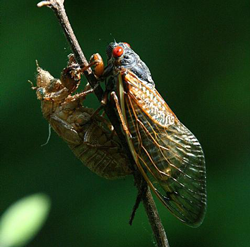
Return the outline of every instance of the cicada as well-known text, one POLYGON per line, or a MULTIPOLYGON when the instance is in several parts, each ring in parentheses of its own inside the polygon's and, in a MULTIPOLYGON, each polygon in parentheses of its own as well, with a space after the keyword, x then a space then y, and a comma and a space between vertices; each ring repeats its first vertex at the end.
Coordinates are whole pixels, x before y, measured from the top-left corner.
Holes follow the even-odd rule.
POLYGON ((87 84, 83 92, 74 94, 80 82, 81 70, 74 60, 74 58, 71 54, 68 66, 63 71, 61 75, 61 80, 55 78, 48 72, 37 66, 37 86, 32 89, 36 89, 37 97, 41 102, 41 107, 43 115, 57 134, 67 143, 77 157, 91 170, 100 176, 109 179, 113 179, 123 177, 132 173, 129 167, 129 161, 121 145, 117 136, 113 130, 111 125, 106 119, 93 109, 85 107, 82 104, 87 95, 93 91, 87 84))
POLYGON ((206 209, 206 174, 204 153, 200 144, 196 137, 181 123, 157 91, 149 69, 146 65, 127 43, 121 43, 111 42, 106 49, 107 57, 107 65, 101 78, 106 80, 107 91, 110 91, 110 96, 114 102, 124 130, 127 140, 129 146, 137 167, 152 190, 160 200, 171 212, 175 216, 180 220, 190 226, 194 227, 198 227, 203 221, 206 209))

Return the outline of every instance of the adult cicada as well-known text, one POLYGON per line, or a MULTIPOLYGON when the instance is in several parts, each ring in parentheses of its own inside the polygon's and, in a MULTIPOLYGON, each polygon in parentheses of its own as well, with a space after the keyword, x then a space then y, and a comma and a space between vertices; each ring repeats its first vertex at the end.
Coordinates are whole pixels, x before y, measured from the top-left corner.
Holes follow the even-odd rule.
POLYGON ((126 176, 132 173, 129 167, 129 161, 121 145, 117 136, 113 130, 111 125, 107 120, 92 109, 83 106, 82 103, 86 96, 93 91, 89 86, 86 86, 83 92, 73 94, 76 90, 80 82, 81 73, 81 69, 75 62, 73 56, 70 56, 69 64, 63 71, 61 75, 61 80, 55 78, 48 72, 44 70, 37 65, 37 86, 32 89, 36 89, 37 97, 41 102, 42 113, 56 133, 67 143, 77 157, 91 170, 97 174, 108 179, 113 179, 126 176))
POLYGON ((113 99, 125 133, 132 154, 139 170, 150 187, 165 206, 180 220, 190 226, 195 227, 199 226, 202 222, 205 214, 206 206, 206 175, 204 155, 200 143, 196 138, 177 118, 155 88, 149 69, 136 53, 133 51, 127 43, 119 43, 113 42, 108 45, 106 52, 108 59, 102 78, 106 80, 107 91, 109 91, 111 99, 113 99))

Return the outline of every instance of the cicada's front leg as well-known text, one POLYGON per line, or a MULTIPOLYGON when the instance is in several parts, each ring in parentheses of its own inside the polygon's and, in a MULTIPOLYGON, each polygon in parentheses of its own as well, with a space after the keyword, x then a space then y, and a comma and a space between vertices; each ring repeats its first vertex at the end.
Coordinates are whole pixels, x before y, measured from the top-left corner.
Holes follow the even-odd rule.
POLYGON ((94 90, 88 85, 87 84, 83 92, 72 95, 69 95, 65 100, 63 104, 63 105, 65 104, 74 103, 76 102, 78 104, 83 102, 87 95, 93 93, 94 90))
MULTIPOLYGON (((82 67, 81 70, 82 73, 91 67, 92 67, 93 73, 96 78, 98 81, 102 80, 103 75, 104 71, 104 63, 102 58, 99 53, 94 53, 90 58, 88 66, 82 67)), ((103 105, 105 105, 104 101, 102 100, 101 104, 103 104, 94 112, 93 117, 99 114, 99 112, 103 109, 103 105)), ((84 92, 91 90, 91 88, 89 84, 87 84, 84 90, 84 92)), ((107 94, 105 93, 103 97, 103 98, 107 98, 107 94)))
POLYGON ((91 63, 93 67, 93 71, 95 75, 97 78, 101 78, 104 72, 104 63, 102 58, 99 53, 95 53, 97 54, 93 54, 90 59, 90 65, 91 63))
POLYGON ((91 56, 88 66, 81 67, 76 61, 74 55, 72 54, 71 53, 68 57, 69 59, 67 67, 63 69, 63 70, 61 74, 61 81, 65 88, 69 90, 69 95, 65 100, 64 104, 66 104, 71 103, 76 101, 81 102, 85 99, 88 94, 93 92, 94 91, 89 84, 90 83, 87 83, 83 91, 83 92, 76 94, 72 95, 72 93, 76 91, 80 83, 81 77, 84 72, 92 66, 95 77, 99 80, 99 79, 102 75, 104 70, 104 64, 101 56, 97 53, 91 56))
POLYGON ((104 72, 104 63, 102 58, 99 53, 97 53, 93 54, 90 58, 89 63, 88 65, 81 68, 82 73, 83 72, 90 68, 91 67, 92 67, 95 77, 99 80, 102 76, 104 72))
POLYGON ((76 91, 79 85, 81 80, 82 72, 81 68, 78 63, 77 63, 73 54, 69 54, 68 57, 69 60, 66 68, 63 69, 60 79, 63 85, 68 89, 70 93, 72 93, 76 91))
POLYGON ((73 94, 77 89, 80 83, 83 71, 82 69, 77 62, 76 63, 73 53, 68 56, 69 59, 67 67, 63 69, 62 73, 61 74, 61 81, 65 88, 67 88, 70 93, 63 103, 64 105, 73 103, 72 104, 76 103, 78 104, 83 102, 87 95, 93 92, 93 90, 87 82, 87 84, 84 89, 83 92, 79 93, 73 95, 73 94))

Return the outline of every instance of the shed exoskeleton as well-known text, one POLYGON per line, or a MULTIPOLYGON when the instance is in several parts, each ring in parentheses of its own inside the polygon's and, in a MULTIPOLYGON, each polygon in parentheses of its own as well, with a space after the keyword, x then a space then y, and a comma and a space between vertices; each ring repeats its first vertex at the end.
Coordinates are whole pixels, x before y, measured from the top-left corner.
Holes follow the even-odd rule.
POLYGON ((61 79, 55 79, 49 72, 44 70, 37 64, 37 86, 32 89, 36 89, 37 97, 41 102, 41 107, 43 115, 53 129, 69 146, 75 155, 92 171, 98 175, 107 179, 114 179, 126 176, 133 173, 129 167, 129 161, 111 124, 106 119, 93 109, 83 106, 82 103, 88 94, 94 91, 87 85, 82 93, 74 93, 79 86, 81 74, 81 69, 75 62, 73 55, 70 55, 68 65, 63 71, 61 75, 61 79))

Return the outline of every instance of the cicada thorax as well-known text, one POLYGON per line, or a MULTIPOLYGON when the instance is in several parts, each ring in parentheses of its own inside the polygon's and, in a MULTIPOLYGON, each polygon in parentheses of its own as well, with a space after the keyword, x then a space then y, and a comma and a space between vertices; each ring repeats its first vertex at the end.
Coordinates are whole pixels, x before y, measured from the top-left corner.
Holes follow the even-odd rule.
POLYGON ((79 94, 72 94, 72 88, 69 83, 69 79, 65 82, 54 78, 47 72, 38 67, 37 84, 37 96, 41 101, 42 111, 44 116, 58 135, 67 143, 75 155, 91 170, 100 176, 109 179, 113 179, 126 176, 132 173, 129 167, 129 161, 123 150, 116 135, 113 131, 109 122, 103 117, 95 113, 94 109, 83 107, 82 102, 86 96, 83 92, 79 94), (64 85, 69 85, 69 87, 65 87, 64 85))
POLYGON ((118 112, 122 112, 120 118, 123 118, 129 131, 125 131, 130 150, 133 155, 136 165, 152 189, 167 208, 178 218, 183 222, 190 226, 197 227, 202 223, 206 208, 206 182, 205 161, 203 152, 200 144, 196 138, 177 118, 157 91, 149 70, 134 51, 124 43, 111 43, 108 48, 108 64, 113 66, 113 76, 116 83, 115 90, 119 99, 118 112))

